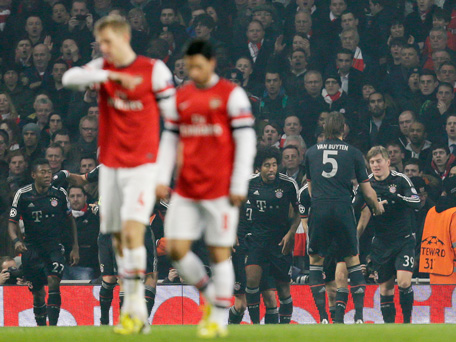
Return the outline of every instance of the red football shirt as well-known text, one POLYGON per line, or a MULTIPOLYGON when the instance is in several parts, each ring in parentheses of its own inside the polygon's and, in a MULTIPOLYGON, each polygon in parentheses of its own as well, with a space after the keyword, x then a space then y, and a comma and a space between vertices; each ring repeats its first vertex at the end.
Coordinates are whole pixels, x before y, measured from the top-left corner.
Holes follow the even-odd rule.
POLYGON ((162 61, 150 59, 143 56, 137 56, 134 62, 125 67, 118 68, 104 60, 100 58, 89 63, 86 68, 91 68, 128 73, 142 78, 141 83, 132 90, 125 89, 117 83, 109 80, 101 84, 99 94, 99 132, 98 136, 99 156, 100 163, 113 168, 130 168, 149 163, 155 163, 158 151, 159 141, 159 117, 160 111, 157 100, 164 94, 168 97, 170 90, 174 91, 171 73, 162 61))
POLYGON ((248 99, 244 91, 239 87, 225 79, 215 79, 213 87, 205 88, 197 88, 194 83, 190 83, 179 89, 176 97, 177 117, 166 117, 166 123, 168 128, 179 130, 180 140, 182 144, 182 166, 177 178, 176 191, 181 196, 198 200, 205 199, 212 199, 229 195, 231 178, 233 170, 235 147, 232 131, 234 129, 252 125, 253 120, 248 99))

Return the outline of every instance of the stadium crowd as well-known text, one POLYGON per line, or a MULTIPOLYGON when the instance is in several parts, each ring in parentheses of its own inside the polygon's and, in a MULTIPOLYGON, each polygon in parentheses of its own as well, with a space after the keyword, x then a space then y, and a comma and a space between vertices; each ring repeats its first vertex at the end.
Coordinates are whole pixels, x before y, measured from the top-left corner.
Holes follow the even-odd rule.
MULTIPOLYGON (((8 215, 15 191, 33 182, 30 175, 32 163, 39 158, 47 158, 54 175, 63 170, 83 176, 97 167, 98 106, 96 88, 78 92, 63 88, 62 77, 69 68, 82 65, 102 55, 93 35, 94 23, 100 18, 113 13, 126 17, 132 28, 131 44, 135 53, 163 60, 172 72, 177 89, 188 81, 182 49, 192 37, 209 41, 215 49, 217 60, 217 73, 242 87, 251 101, 259 147, 274 146, 281 152, 281 172, 294 179, 300 188, 306 184, 305 160, 307 148, 324 140, 324 126, 327 115, 335 111, 343 114, 346 122, 343 139, 366 154, 374 146, 382 145, 388 150, 392 170, 405 174, 412 180, 420 200, 419 208, 414 209, 413 231, 416 235, 416 258, 420 256, 420 245, 426 215, 442 194, 444 180, 456 175, 456 0, 276 0, 62 0, 0 0, 0 255, 14 257, 16 253, 8 232, 8 215)), ((99 222, 97 210, 98 192, 96 183, 68 187, 68 197, 77 226, 80 258, 79 265, 65 268, 65 279, 95 279, 100 276, 97 241, 99 222)), ((304 237, 297 232, 293 262, 297 274, 307 275, 309 266, 304 237)), ((360 256, 362 264, 369 264, 373 229, 369 223, 360 239, 360 256)), ((157 204, 152 225, 159 242, 163 234, 162 220, 167 204, 157 204)), ((169 265, 163 255, 159 261, 160 278, 172 283, 180 281, 174 269, 168 274, 169 265)), ((69 257, 72 241, 70 231, 62 233, 62 242, 69 257)), ((416 259, 414 275, 419 276, 418 263, 416 259)), ((3 258, 4 263, 12 263, 11 259, 3 258)), ((163 252, 163 246, 158 243, 158 250, 163 252)))

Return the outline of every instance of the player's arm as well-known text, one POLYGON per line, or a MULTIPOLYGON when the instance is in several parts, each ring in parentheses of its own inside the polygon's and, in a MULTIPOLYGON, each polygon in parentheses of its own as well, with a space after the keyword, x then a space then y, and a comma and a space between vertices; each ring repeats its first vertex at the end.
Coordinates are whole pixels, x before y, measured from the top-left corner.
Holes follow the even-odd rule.
POLYGON ((71 68, 64 73, 62 80, 63 86, 70 89, 82 91, 97 84, 104 83, 111 80, 120 84, 127 89, 133 89, 142 82, 142 78, 137 76, 131 75, 126 73, 116 72, 101 69, 103 66, 103 58, 98 58, 81 67, 75 67, 71 68))
POLYGON ((375 191, 372 187, 369 181, 365 182, 363 182, 359 184, 359 186, 369 207, 373 212, 374 216, 383 214, 385 210, 383 206, 383 202, 379 202, 375 191))
POLYGON ((15 195, 12 204, 10 211, 8 226, 8 233, 13 243, 14 248, 17 254, 21 253, 27 250, 27 249, 23 241, 19 227, 19 221, 21 217, 20 209, 21 194, 21 190, 18 190, 15 195))
POLYGON ((228 114, 231 120, 232 136, 234 141, 235 147, 234 163, 231 177, 230 190, 230 201, 232 205, 239 207, 246 199, 250 176, 253 172, 253 163, 256 152, 256 135, 253 127, 254 121, 249 100, 244 90, 240 87, 236 87, 231 93, 228 100, 227 107, 228 114))
POLYGON ((294 244, 294 238, 297 230, 301 221, 300 218, 299 211, 291 204, 290 203, 289 214, 289 219, 291 223, 289 231, 285 235, 279 244, 279 246, 282 246, 282 254, 286 255, 290 253, 292 251, 294 244))
POLYGON ((404 190, 402 195, 398 193, 396 194, 390 194, 396 197, 398 201, 402 203, 408 207, 412 209, 419 209, 420 207, 420 200, 416 190, 413 184, 410 180, 406 175, 401 175, 401 181, 404 190))
POLYGON ((310 209, 311 203, 310 196, 308 190, 308 184, 307 184, 299 190, 299 212, 302 225, 305 233, 307 234, 308 230, 308 217, 310 209))
POLYGON ((361 213, 357 226, 357 233, 359 239, 364 232, 371 217, 371 213, 368 206, 367 205, 362 209, 361 213))
POLYGON ((160 60, 155 60, 152 72, 152 89, 156 99, 161 114, 163 118, 172 117, 176 117, 176 91, 174 86, 172 74, 168 68, 165 63, 160 60))

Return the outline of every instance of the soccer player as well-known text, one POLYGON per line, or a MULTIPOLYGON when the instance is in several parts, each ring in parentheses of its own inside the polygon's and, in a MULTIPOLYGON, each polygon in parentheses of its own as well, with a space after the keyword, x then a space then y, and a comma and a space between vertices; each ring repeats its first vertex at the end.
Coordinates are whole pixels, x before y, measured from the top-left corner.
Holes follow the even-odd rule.
POLYGON ((372 244, 371 257, 374 268, 378 274, 378 282, 380 286, 381 311, 385 323, 394 323, 396 314, 394 299, 394 288, 396 276, 399 289, 400 302, 404 323, 410 323, 414 297, 411 281, 414 268, 415 247, 416 243, 413 233, 414 214, 413 209, 420 209, 420 199, 410 179, 403 174, 395 171, 390 171, 390 161, 388 152, 383 146, 375 146, 369 150, 367 157, 372 173, 370 177, 370 182, 379 199, 385 203, 385 214, 378 217, 374 216, 372 220, 374 227, 374 238, 372 244))
POLYGON ((143 279, 146 266, 146 250, 144 246, 144 232, 153 208, 157 169, 155 164, 158 150, 159 138, 159 112, 174 111, 175 103, 172 75, 163 62, 136 55, 130 46, 131 32, 129 24, 121 16, 111 15, 98 20, 94 29, 96 39, 104 56, 94 60, 83 67, 76 67, 69 70, 63 75, 63 84, 70 88, 83 89, 94 85, 99 87, 99 134, 98 138, 100 169, 100 195, 104 202, 100 208, 102 233, 113 233, 119 275, 123 281, 125 296, 119 326, 114 330, 121 334, 129 334, 147 331, 147 309, 144 297, 143 279))
MULTIPOLYGON (((100 233, 98 239, 98 254, 102 279, 102 285, 100 291, 100 306, 101 312, 100 323, 103 325, 109 325, 109 313, 113 297, 113 292, 118 280, 118 269, 112 242, 111 234, 104 234, 100 233)), ((154 234, 149 226, 145 230, 144 244, 146 249, 147 261, 144 283, 145 289, 145 297, 148 315, 149 318, 154 306, 158 276, 157 264, 158 260, 154 234)), ((56 185, 68 183, 78 186, 82 186, 89 184, 97 183, 99 179, 99 173, 100 165, 89 172, 85 174, 81 175, 71 173, 66 170, 63 170, 54 175, 52 184, 56 185)), ((119 293, 120 305, 122 307, 124 296, 122 289, 119 293)), ((98 210, 100 203, 99 201, 96 206, 91 210, 98 210)))
POLYGON ((207 304, 204 316, 198 328, 198 335, 207 338, 227 335, 225 309, 230 307, 230 303, 233 292, 234 278, 233 266, 230 259, 231 249, 235 242, 239 211, 239 207, 246 198, 249 178, 252 172, 256 140, 249 100, 243 89, 224 79, 219 78, 215 73, 216 59, 210 43, 197 40, 190 43, 185 53, 185 62, 191 82, 179 89, 177 95, 177 115, 169 112, 165 119, 165 129, 163 133, 159 154, 160 173, 157 188, 157 197, 163 199, 167 197, 178 148, 180 143, 179 167, 175 191, 172 197, 165 221, 165 236, 168 240, 167 246, 168 254, 178 272, 187 282, 196 286, 205 296, 207 304), (190 249, 192 242, 199 239, 203 233, 211 259, 212 279, 208 278, 201 261, 190 249))
MULTIPOLYGON (((363 157, 360 151, 342 140, 344 131, 345 119, 341 113, 333 112, 328 115, 324 128, 326 139, 310 148, 306 155, 306 172, 309 192, 311 196, 311 210, 309 220, 309 240, 308 251, 310 259, 309 281, 314 299, 320 315, 320 323, 325 324, 329 323, 326 308, 325 286, 323 276, 323 262, 328 253, 328 249, 334 241, 345 260, 351 282, 351 291, 356 307, 362 307, 364 302, 365 282, 360 265, 355 218, 353 214, 352 199, 352 178, 355 177, 368 205, 372 208, 375 214, 381 214, 384 210, 382 204, 377 201, 377 196, 370 185, 363 157)), ((344 291, 338 291, 336 295, 336 302, 346 303, 348 299, 348 293, 344 291)), ((355 322, 363 318, 355 317, 355 322)))
POLYGON ((279 314, 279 320, 282 325, 290 323, 293 309, 293 305, 290 290, 290 277, 289 272, 292 262, 291 252, 293 248, 294 236, 299 225, 300 221, 298 206, 298 185, 292 178, 278 172, 278 168, 281 162, 281 152, 272 146, 259 151, 255 161, 255 167, 261 171, 252 177, 249 184, 248 199, 252 206, 252 232, 250 237, 248 253, 246 261, 246 274, 247 280, 246 297, 250 315, 252 322, 259 323, 259 305, 260 297, 259 286, 264 267, 268 267, 270 273, 275 279, 280 303, 279 314))
POLYGON ((15 195, 10 212, 9 227, 9 235, 13 242, 15 251, 22 254, 23 271, 25 279, 31 283, 30 290, 33 295, 33 309, 38 326, 46 326, 46 315, 49 319, 49 325, 57 325, 61 306, 60 283, 63 274, 65 259, 60 241, 62 230, 71 228, 73 243, 70 259, 71 267, 79 262, 79 251, 76 224, 72 216, 66 191, 62 188, 51 187, 52 172, 49 163, 46 159, 38 158, 31 164, 33 183, 18 190, 15 195), (22 241, 20 237, 19 221, 21 217, 24 223, 25 235, 22 241), (49 292, 46 309, 44 285, 49 285, 49 292))

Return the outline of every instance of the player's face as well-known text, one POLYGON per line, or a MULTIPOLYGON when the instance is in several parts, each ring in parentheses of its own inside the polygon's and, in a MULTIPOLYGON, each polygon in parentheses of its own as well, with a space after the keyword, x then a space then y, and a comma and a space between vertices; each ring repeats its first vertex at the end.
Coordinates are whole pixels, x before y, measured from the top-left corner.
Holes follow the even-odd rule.
POLYGON ((126 33, 118 33, 107 27, 101 31, 96 35, 96 39, 99 44, 101 52, 103 56, 107 61, 115 64, 122 60, 126 46, 129 46, 130 36, 126 33))
POLYGON ((50 166, 46 164, 42 164, 44 165, 38 165, 36 171, 32 173, 32 177, 35 181, 35 184, 40 187, 49 187, 51 183, 52 176, 52 172, 50 166))
POLYGON ((197 86, 204 86, 208 84, 214 72, 216 64, 215 58, 209 59, 211 60, 206 59, 203 55, 199 54, 191 56, 185 56, 185 64, 189 78, 194 81, 197 86))
POLYGON ((81 189, 77 188, 71 188, 69 193, 68 195, 70 203, 71 209, 74 210, 80 210, 84 208, 86 204, 87 197, 84 194, 81 189))
POLYGON ((260 171, 260 176, 261 174, 262 180, 266 183, 270 183, 274 181, 276 179, 278 171, 278 164, 276 158, 269 158, 271 159, 267 159, 262 163, 260 171))
POLYGON ((369 163, 371 170, 373 174, 376 178, 381 178, 385 177, 389 174, 390 170, 390 161, 389 159, 385 159, 381 154, 380 154, 373 156, 369 161, 369 163))
POLYGON ((411 177, 416 177, 420 176, 419 166, 414 164, 410 164, 405 166, 404 171, 405 175, 410 178, 411 177))

